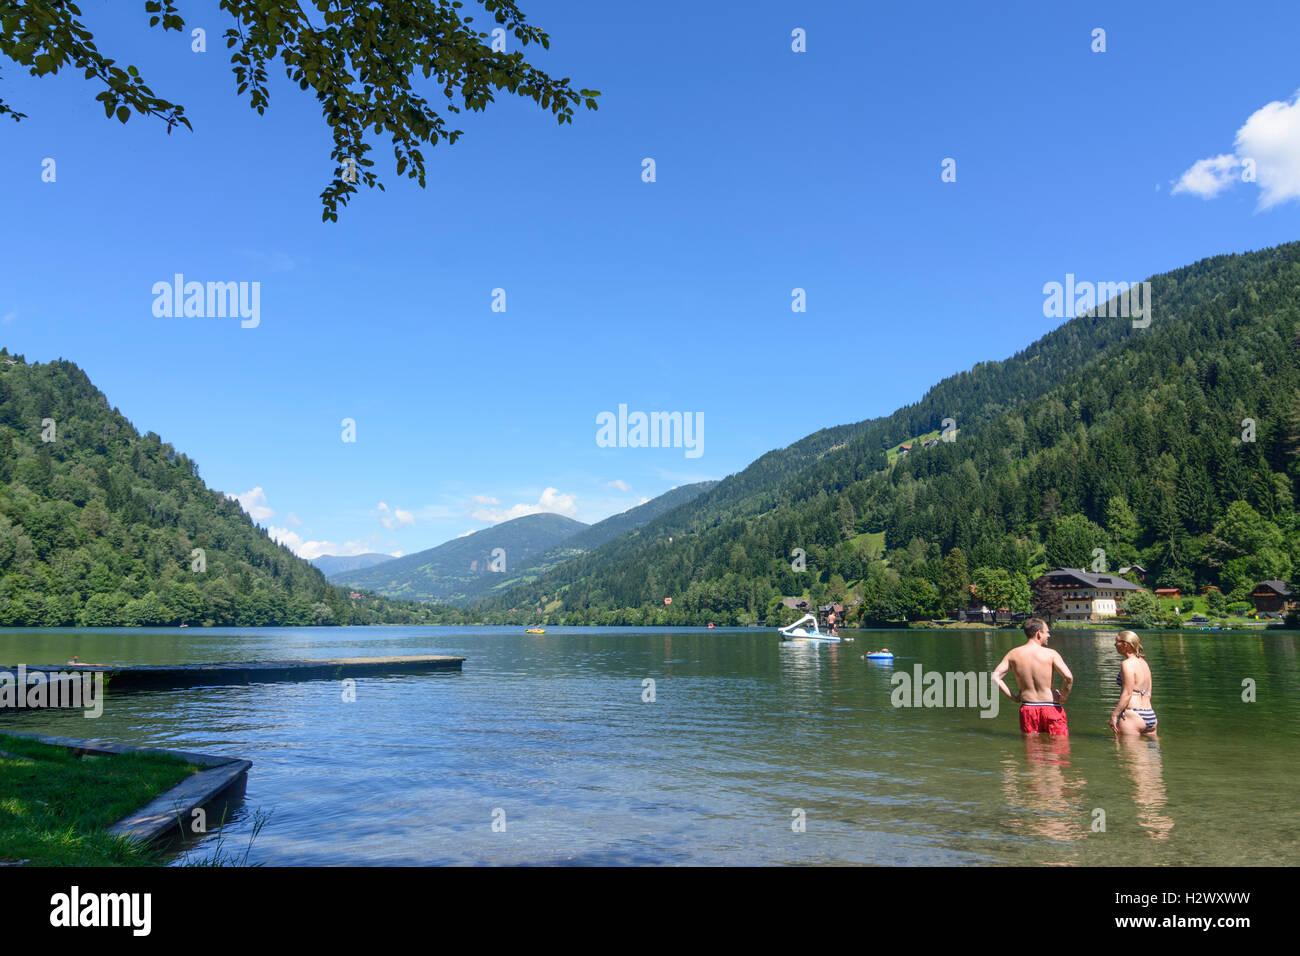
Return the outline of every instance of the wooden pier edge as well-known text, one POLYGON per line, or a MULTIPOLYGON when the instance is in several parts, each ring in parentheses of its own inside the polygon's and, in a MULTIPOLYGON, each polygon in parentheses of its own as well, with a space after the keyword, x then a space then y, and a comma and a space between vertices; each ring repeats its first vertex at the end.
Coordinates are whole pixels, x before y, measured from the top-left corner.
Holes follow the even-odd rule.
MULTIPOLYGON (((23 665, 27 675, 41 674, 52 680, 63 674, 104 674, 107 690, 164 689, 293 681, 336 680, 352 676, 439 671, 461 671, 465 658, 447 655, 410 655, 364 658, 347 658, 233 662, 181 665, 99 665, 79 663, 60 665, 23 665)), ((0 666, 0 672, 16 675, 17 667, 0 666)))
POLYGON ((78 754, 116 755, 134 753, 174 756, 188 763, 206 768, 189 776, 138 810, 110 826, 109 833, 143 843, 150 843, 179 830, 195 809, 207 805, 234 788, 243 788, 252 762, 245 759, 160 748, 136 747, 98 739, 88 740, 30 733, 4 731, 4 735, 64 748, 78 754))

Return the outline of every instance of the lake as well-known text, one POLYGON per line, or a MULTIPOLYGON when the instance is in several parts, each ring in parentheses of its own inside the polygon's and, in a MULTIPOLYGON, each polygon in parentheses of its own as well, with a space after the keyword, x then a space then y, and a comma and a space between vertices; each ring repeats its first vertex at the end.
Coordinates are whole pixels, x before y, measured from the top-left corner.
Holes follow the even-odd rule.
MULTIPOLYGON (((1017 631, 852 631, 856 643, 784 647, 772 631, 756 629, 549 628, 545 636, 492 627, 0 630, 0 664, 60 664, 75 655, 92 664, 147 664, 438 653, 465 656, 463 672, 358 679, 353 704, 334 681, 112 693, 97 721, 66 710, 0 713, 0 728, 239 756, 253 761, 244 802, 226 826, 226 849, 243 855, 256 815, 270 814, 247 859, 270 865, 608 864, 831 864, 1292 865, 1300 837, 1300 814, 1293 801, 1300 739, 1297 633, 1148 632, 1144 636, 1160 739, 1118 744, 1105 726, 1117 694, 1113 631, 1054 631, 1051 642, 1075 673, 1068 741, 1021 737, 1014 705, 1002 698, 996 717, 981 717, 979 707, 894 707, 890 675, 897 671, 987 672, 1024 637, 1017 631), (860 655, 885 644, 897 654, 893 665, 863 661, 860 655), (1255 702, 1243 702, 1243 681, 1253 682, 1255 702)), ((190 854, 202 858, 212 837, 190 854)))

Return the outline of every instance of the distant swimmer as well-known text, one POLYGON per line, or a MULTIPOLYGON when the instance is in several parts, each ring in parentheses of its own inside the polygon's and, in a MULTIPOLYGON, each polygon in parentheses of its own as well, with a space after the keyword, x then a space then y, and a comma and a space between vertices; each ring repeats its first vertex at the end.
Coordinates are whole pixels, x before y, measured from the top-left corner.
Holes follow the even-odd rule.
POLYGON ((1134 632, 1125 630, 1116 636, 1115 649, 1123 658, 1116 680, 1121 689, 1118 702, 1109 721, 1109 727, 1116 735, 1154 735, 1157 724, 1156 714, 1151 705, 1152 677, 1150 668, 1144 657, 1140 638, 1134 632))
POLYGON ((1007 697, 1020 703, 1020 727, 1023 733, 1046 733, 1058 736, 1068 736, 1067 720, 1063 705, 1072 690, 1073 677, 1060 654, 1046 646, 1050 637, 1048 625, 1041 619, 1031 618, 1023 624, 1027 640, 1025 644, 1008 652, 993 673, 993 679, 1007 697), (1003 679, 1009 670, 1013 672, 1019 689, 1019 694, 1012 694, 1003 679), (1053 689, 1054 672, 1061 673, 1062 685, 1060 691, 1053 689))
POLYGON ((68 665, 77 666, 81 664, 77 655, 75 655, 71 660, 67 662, 68 665))

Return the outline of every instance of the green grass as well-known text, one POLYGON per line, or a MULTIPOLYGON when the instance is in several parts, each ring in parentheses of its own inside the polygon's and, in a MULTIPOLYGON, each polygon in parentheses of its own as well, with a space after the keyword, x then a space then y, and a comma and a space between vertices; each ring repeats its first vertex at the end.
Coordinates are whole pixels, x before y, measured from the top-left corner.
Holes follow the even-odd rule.
POLYGON ((915 453, 920 450, 923 442, 932 438, 939 438, 941 435, 941 431, 935 430, 906 440, 891 448, 886 450, 887 462, 891 464, 898 458, 900 449, 903 444, 908 444, 913 446, 911 453, 915 453))
POLYGON ((137 810, 199 769, 177 758, 161 755, 134 754, 77 756, 66 749, 0 734, 0 861, 26 861, 29 865, 74 866, 154 865, 160 861, 148 849, 107 833, 108 827, 137 810))
POLYGON ((883 555, 885 551, 885 531, 878 532, 865 532, 854 536, 848 539, 847 543, 856 549, 862 551, 867 551, 873 548, 876 554, 883 555))
POLYGON ((1221 622, 1234 624, 1257 623, 1261 620, 1253 608, 1244 614, 1226 613, 1220 618, 1210 613, 1206 596, 1200 595, 1191 600, 1186 596, 1180 599, 1164 598, 1156 598, 1161 617, 1177 607, 1184 621, 1193 616, 1199 615, 1210 618, 1212 623, 1221 622))

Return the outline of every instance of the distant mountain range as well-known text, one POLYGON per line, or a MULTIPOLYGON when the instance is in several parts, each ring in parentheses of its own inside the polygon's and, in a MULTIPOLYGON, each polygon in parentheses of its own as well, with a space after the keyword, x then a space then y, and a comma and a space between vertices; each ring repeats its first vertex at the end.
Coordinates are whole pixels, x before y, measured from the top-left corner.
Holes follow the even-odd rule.
POLYGON ((1117 299, 1095 304, 1004 361, 983 362, 934 384, 920 401, 879 418, 828 428, 765 455, 704 493, 642 527, 487 600, 477 610, 487 618, 517 608, 541 623, 728 624, 778 620, 783 595, 846 603, 871 622, 947 614, 970 600, 970 587, 984 582, 981 597, 1014 610, 1031 610, 1030 581, 1050 567, 1145 566, 1148 583, 1194 593, 1212 584, 1234 600, 1244 600, 1258 581, 1278 579, 1300 587, 1300 266, 1300 242, 1246 254, 1218 256, 1151 278, 1146 325, 1119 311, 1117 299), (928 446, 923 441, 946 430, 950 436, 928 446))
POLYGON ((318 568, 327 576, 338 573, 366 568, 386 561, 395 560, 393 555, 378 553, 362 553, 362 554, 338 556, 334 555, 321 555, 309 561, 318 568))
POLYGON ((340 624, 425 624, 446 622, 454 610, 379 598, 355 599, 328 582, 321 571, 271 539, 234 499, 204 484, 196 463, 152 431, 141 435, 72 361, 30 363, 0 347, 0 627, 95 627, 179 625, 260 626, 340 624))
POLYGON ((438 546, 368 567, 341 571, 328 576, 332 583, 373 591, 386 596, 428 601, 462 601, 481 577, 495 577, 494 567, 510 568, 536 554, 548 550, 564 539, 589 526, 561 515, 547 513, 528 515, 454 539, 438 546))
POLYGON ((623 534, 635 531, 664 513, 691 500, 714 485, 713 481, 678 487, 643 504, 589 526, 563 516, 546 513, 521 517, 401 558, 377 556, 385 559, 363 567, 341 568, 327 574, 332 583, 374 591, 382 595, 424 601, 465 603, 535 579, 539 575, 570 559, 586 553, 623 534))
POLYGON ((686 486, 591 526, 553 513, 525 516, 409 556, 331 556, 331 560, 381 562, 325 574, 275 542, 230 498, 205 485, 194 462, 153 433, 139 434, 72 362, 28 363, 0 348, 0 626, 257 625, 498 622, 667 624, 775 622, 787 596, 846 603, 855 622, 894 621, 945 614, 972 597, 1015 610, 1031 610, 1030 582, 1046 568, 1143 565, 1148 583, 1193 594, 1212 584, 1231 600, 1244 600, 1258 581, 1300 584, 1300 242, 1246 254, 1218 256, 1150 279, 1147 326, 1099 306, 1073 318, 1007 360, 982 363, 937 382, 918 402, 876 419, 828 428, 761 457, 721 482, 686 486))
POLYGON ((232 498, 204 485, 197 464, 152 432, 141 435, 72 362, 33 363, 0 348, 0 627, 211 625, 264 626, 327 624, 438 624, 479 620, 475 611, 449 605, 498 592, 503 584, 520 584, 639 527, 711 487, 710 483, 684 487, 591 526, 557 514, 528 515, 400 559, 380 553, 321 556, 310 563, 271 539, 232 498), (351 598, 357 589, 379 592, 351 598))
POLYGON ((472 582, 465 595, 465 600, 475 600, 503 593, 513 587, 530 582, 558 565, 587 553, 622 535, 635 532, 663 514, 693 500, 716 485, 714 480, 677 487, 645 503, 591 525, 570 535, 548 550, 523 560, 516 565, 508 565, 504 573, 480 576, 472 582))

